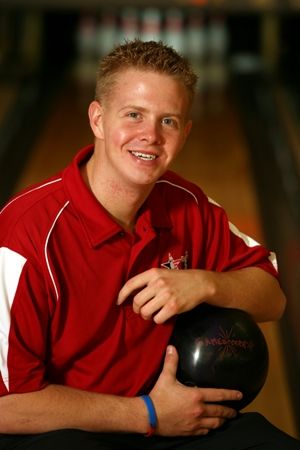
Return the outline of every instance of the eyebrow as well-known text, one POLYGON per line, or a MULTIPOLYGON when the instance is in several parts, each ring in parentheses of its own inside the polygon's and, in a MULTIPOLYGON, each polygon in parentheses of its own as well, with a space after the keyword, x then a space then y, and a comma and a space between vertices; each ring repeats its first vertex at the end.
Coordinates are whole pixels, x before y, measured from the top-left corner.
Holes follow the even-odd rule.
MULTIPOLYGON (((141 112, 146 112, 148 111, 147 108, 141 107, 143 106, 138 106, 133 104, 129 104, 119 110, 119 112, 121 112, 128 109, 134 109, 141 112)), ((162 117, 175 117, 179 119, 183 118, 185 116, 175 113, 165 113, 160 116, 162 117)))

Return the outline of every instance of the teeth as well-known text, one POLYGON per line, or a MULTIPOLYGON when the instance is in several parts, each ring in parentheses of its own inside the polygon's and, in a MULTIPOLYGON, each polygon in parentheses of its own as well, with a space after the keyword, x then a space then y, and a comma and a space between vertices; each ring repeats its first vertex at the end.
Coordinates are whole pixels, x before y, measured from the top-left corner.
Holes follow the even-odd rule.
POLYGON ((141 152, 133 151, 131 151, 131 155, 132 154, 138 158, 142 159, 143 160, 153 160, 157 158, 157 156, 149 154, 145 154, 141 152))

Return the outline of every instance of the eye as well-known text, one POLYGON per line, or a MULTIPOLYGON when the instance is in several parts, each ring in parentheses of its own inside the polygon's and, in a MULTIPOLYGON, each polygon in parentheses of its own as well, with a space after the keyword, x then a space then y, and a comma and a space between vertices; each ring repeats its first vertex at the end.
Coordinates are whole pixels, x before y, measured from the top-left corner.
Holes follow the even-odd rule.
POLYGON ((162 123, 165 125, 172 127, 177 127, 177 121, 172 118, 168 117, 166 117, 162 119, 162 123))
POLYGON ((133 119, 139 119, 141 118, 141 114, 139 112, 131 111, 126 115, 130 118, 133 119))

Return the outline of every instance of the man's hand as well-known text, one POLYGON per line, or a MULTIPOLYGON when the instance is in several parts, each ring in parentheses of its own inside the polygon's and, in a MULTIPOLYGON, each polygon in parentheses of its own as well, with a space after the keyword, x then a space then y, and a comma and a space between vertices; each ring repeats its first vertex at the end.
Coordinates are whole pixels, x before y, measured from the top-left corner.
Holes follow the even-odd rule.
POLYGON ((193 308, 211 294, 214 285, 210 281, 210 272, 198 270, 181 270, 183 271, 152 268, 129 279, 120 291, 117 303, 121 304, 131 295, 135 293, 133 300, 133 310, 147 320, 151 318, 157 323, 162 323, 176 314, 184 312, 193 308))
POLYGON ((176 375, 178 360, 178 355, 174 346, 168 346, 163 369, 159 378, 150 395, 155 406, 158 419, 157 435, 172 436, 205 435, 211 430, 218 428, 223 425, 226 420, 234 418, 237 414, 235 410, 217 403, 227 400, 240 400, 242 395, 239 391, 223 389, 201 388, 188 387, 183 385, 176 380, 176 375))
POLYGON ((241 269, 224 272, 217 272, 198 269, 178 270, 171 270, 159 268, 153 268, 139 274, 128 280, 120 291, 117 303, 122 304, 129 296, 133 296, 133 310, 145 319, 153 319, 157 324, 161 324, 173 316, 192 309, 203 302, 217 306, 242 309, 247 312, 258 322, 277 320, 283 313, 286 301, 285 297, 277 280, 263 269, 256 267, 250 267, 241 269))

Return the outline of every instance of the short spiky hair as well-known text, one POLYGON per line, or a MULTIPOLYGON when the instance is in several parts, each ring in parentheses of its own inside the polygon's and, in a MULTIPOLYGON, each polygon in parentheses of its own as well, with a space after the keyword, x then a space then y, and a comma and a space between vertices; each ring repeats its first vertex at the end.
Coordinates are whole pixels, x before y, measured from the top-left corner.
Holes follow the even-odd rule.
POLYGON ((161 42, 151 41, 144 42, 138 39, 126 42, 114 48, 111 52, 100 61, 97 79, 95 99, 99 101, 103 100, 109 93, 115 81, 115 75, 123 70, 131 68, 135 68, 139 70, 153 71, 171 76, 175 78, 184 85, 187 90, 191 103, 194 98, 197 80, 197 77, 187 60, 176 52, 173 48, 167 46, 161 42))

